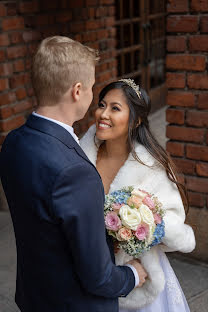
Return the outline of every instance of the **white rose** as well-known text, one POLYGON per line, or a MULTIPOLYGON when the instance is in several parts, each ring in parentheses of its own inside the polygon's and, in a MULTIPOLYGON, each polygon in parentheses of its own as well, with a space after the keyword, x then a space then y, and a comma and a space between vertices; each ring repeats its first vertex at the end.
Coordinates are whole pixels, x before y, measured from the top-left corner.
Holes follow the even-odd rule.
POLYGON ((142 199, 143 200, 147 195, 147 194, 137 189, 134 189, 131 193, 131 195, 135 195, 142 199))
POLYGON ((134 208, 134 209, 131 208, 127 205, 123 205, 120 209, 119 214, 121 218, 122 222, 123 225, 132 230, 136 231, 136 230, 138 226, 141 222, 141 218, 140 214, 138 210, 134 208))
POLYGON ((154 217, 152 212, 146 205, 142 204, 139 209, 140 214, 143 222, 151 226, 153 226, 155 224, 154 221, 154 217))
POLYGON ((149 231, 146 242, 147 244, 148 245, 149 245, 153 242, 154 238, 153 234, 154 234, 155 229, 155 225, 153 225, 149 227, 149 231))

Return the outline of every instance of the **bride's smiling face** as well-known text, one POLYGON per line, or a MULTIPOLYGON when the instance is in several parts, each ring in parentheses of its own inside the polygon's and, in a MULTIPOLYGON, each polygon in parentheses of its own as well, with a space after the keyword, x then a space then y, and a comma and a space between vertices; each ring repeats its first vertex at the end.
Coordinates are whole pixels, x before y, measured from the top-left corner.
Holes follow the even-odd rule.
POLYGON ((111 89, 98 104, 98 107, 95 113, 96 125, 96 135, 98 139, 103 140, 113 140, 122 138, 127 139, 128 135, 128 129, 129 115, 130 113, 126 98, 121 89, 111 89))

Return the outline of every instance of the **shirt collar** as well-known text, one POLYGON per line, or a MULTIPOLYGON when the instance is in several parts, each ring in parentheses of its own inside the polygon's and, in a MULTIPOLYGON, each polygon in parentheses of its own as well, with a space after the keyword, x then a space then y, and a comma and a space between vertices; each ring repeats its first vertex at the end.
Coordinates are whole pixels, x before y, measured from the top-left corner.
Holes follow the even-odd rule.
POLYGON ((70 126, 66 124, 51 118, 46 117, 35 112, 33 112, 32 115, 48 120, 53 122, 61 126, 67 130, 72 136, 78 144, 80 144, 79 141, 78 137, 77 136, 74 132, 74 131, 73 127, 70 126))

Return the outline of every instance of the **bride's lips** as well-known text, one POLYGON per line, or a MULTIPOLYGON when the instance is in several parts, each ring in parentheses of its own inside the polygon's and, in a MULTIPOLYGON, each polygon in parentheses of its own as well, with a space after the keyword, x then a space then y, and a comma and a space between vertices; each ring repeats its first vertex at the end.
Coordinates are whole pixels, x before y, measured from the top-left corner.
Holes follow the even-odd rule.
POLYGON ((111 125, 105 122, 98 122, 98 129, 101 130, 105 130, 111 128, 111 125))

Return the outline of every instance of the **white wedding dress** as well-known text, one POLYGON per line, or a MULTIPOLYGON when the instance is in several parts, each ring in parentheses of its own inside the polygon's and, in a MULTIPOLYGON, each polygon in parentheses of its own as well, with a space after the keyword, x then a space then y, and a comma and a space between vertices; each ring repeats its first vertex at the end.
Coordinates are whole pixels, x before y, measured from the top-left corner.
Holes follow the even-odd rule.
POLYGON ((119 309, 119 312, 190 312, 187 302, 179 283, 177 278, 171 266, 167 257, 164 252, 158 249, 159 257, 161 266, 163 270, 165 277, 165 287, 163 291, 159 294, 152 304, 150 304, 140 309, 134 310, 119 309))

